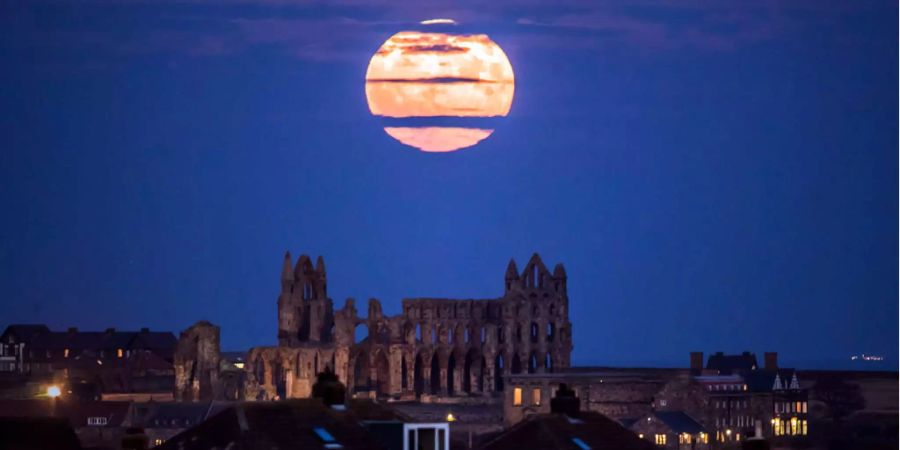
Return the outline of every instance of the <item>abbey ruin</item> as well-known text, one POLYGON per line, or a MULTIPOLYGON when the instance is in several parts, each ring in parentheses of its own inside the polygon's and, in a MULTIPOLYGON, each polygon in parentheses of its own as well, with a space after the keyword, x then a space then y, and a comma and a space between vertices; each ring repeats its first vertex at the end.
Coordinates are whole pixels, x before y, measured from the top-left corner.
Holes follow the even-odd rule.
MULTIPOLYGON (((402 300, 402 313, 394 316, 384 316, 379 300, 369 299, 366 317, 360 317, 354 299, 347 299, 342 308, 335 310, 327 289, 327 275, 323 258, 319 257, 315 264, 304 254, 293 264, 289 252, 284 259, 278 303, 278 346, 251 348, 247 358, 243 398, 260 400, 309 397, 317 374, 326 370, 334 371, 353 395, 402 398, 412 398, 427 395, 442 397, 478 395, 488 396, 503 389, 503 374, 551 372, 569 366, 572 348, 565 270, 560 263, 550 273, 536 253, 521 272, 511 260, 505 274, 503 295, 498 298, 474 299, 413 298, 402 300), (369 335, 356 342, 356 328, 365 325, 369 335)), ((189 391, 192 384, 210 382, 185 376, 179 382, 189 391)), ((194 387, 194 393, 206 388, 194 387)))

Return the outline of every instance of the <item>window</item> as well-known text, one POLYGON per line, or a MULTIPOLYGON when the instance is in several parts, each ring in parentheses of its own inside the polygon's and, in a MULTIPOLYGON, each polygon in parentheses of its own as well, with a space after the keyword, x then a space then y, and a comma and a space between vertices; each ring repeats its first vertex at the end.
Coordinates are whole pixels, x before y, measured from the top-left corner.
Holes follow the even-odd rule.
POLYGON ((575 437, 572 438, 573 443, 577 446, 582 450, 591 450, 591 447, 587 445, 584 441, 579 438, 575 437))
POLYGON ((436 450, 448 450, 449 446, 449 425, 445 423, 438 424, 434 423, 428 424, 404 424, 403 429, 405 430, 404 435, 403 450, 419 450, 423 449, 436 450))
POLYGON ((708 434, 704 433, 701 432, 699 436, 698 442, 704 444, 708 444, 709 440, 708 439, 708 434))
POLYGON ((68 358, 69 356, 69 349, 67 348, 65 349, 64 350, 64 358, 68 358))
POLYGON ((663 399, 662 398, 659 402, 659 405, 663 407, 667 406, 667 400, 663 399))
POLYGON ((118 348, 120 349, 117 349, 117 356, 118 358, 122 358, 124 354, 124 350, 122 348, 118 348))
POLYGON ((664 434, 655 434, 655 441, 656 445, 658 445, 662 446, 666 445, 666 435, 664 434))
POLYGON ((541 402, 541 389, 539 388, 534 388, 532 391, 532 404, 536 406, 540 406, 541 402))
POLYGON ((518 387, 515 387, 513 393, 513 406, 521 406, 522 402, 522 389, 518 387))
POLYGON ((807 402, 802 402, 802 413, 807 413, 807 402))
POLYGON ((88 417, 87 422, 88 426, 103 426, 107 425, 108 421, 107 417, 88 417))
POLYGON ((691 440, 691 435, 686 433, 683 433, 679 435, 679 444, 691 444, 692 438, 691 440))

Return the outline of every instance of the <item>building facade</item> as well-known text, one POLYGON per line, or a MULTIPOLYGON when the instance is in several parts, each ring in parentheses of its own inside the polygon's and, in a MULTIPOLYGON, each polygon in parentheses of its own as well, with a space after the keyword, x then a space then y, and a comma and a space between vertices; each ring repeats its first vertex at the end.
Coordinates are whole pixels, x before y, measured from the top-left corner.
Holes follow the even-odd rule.
POLYGON ((386 316, 378 299, 369 300, 365 317, 360 317, 354 299, 349 299, 337 310, 328 296, 327 275, 323 258, 319 257, 315 263, 304 254, 293 265, 289 253, 284 260, 278 304, 278 346, 251 348, 247 358, 247 398, 263 399, 309 397, 316 375, 325 370, 333 370, 354 395, 403 397, 488 395, 503 390, 503 376, 518 373, 545 373, 569 367, 572 347, 565 269, 560 263, 550 272, 536 253, 528 262, 523 271, 519 271, 514 261, 510 261, 504 279, 504 293, 500 298, 474 299, 413 298, 403 300, 401 315, 386 316), (356 341, 357 327, 365 327, 367 336, 356 341))

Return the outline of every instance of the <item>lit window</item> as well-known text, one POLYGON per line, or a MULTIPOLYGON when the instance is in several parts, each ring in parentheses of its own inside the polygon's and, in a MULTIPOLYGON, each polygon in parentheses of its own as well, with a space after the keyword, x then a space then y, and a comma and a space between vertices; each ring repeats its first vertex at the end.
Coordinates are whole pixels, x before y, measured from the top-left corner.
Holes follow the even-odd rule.
POLYGON ((162 445, 165 441, 165 440, 160 438, 156 438, 154 441, 154 445, 157 446, 162 445))
POLYGON ((582 450, 591 450, 591 447, 587 445, 584 441, 579 438, 572 438, 573 443, 574 443, 582 450))
POLYGON ((644 434, 642 433, 641 433, 638 435, 640 439, 643 439, 644 438, 644 434))
POLYGON ((682 444, 691 444, 692 438, 691 440, 691 435, 687 433, 683 433, 679 435, 679 443, 682 444))
POLYGON ((660 405, 660 406, 664 407, 667 406, 667 400, 663 399, 661 399, 659 403, 660 405))
POLYGON ((541 389, 539 388, 534 388, 532 392, 532 401, 533 405, 539 406, 541 403, 541 389))
POLYGON ((708 434, 704 433, 701 432, 699 436, 699 443, 706 444, 708 444, 708 434))
POLYGON ((68 358, 69 356, 69 349, 67 348, 65 349, 64 350, 64 358, 68 358))
POLYGON ((807 424, 807 420, 803 419, 805 420, 801 420, 802 430, 802 435, 807 435, 808 431, 807 424))
POLYGON ((521 406, 522 402, 522 389, 518 387, 515 387, 513 393, 513 406, 521 406))
POLYGON ((118 358, 122 358, 124 354, 124 353, 123 349, 119 348, 118 350, 117 348, 117 356, 118 358))
POLYGON ((808 406, 807 402, 802 402, 802 413, 806 413, 808 412, 807 410, 808 406))
POLYGON ((666 435, 664 434, 656 434, 655 437, 655 441, 656 445, 666 445, 666 435))

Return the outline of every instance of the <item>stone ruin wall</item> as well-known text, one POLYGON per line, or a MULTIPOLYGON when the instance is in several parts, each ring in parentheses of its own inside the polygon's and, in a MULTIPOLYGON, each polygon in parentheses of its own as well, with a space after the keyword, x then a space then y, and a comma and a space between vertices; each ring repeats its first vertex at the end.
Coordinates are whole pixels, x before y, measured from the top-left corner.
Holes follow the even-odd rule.
POLYGON ((247 358, 246 399, 304 398, 310 396, 316 374, 327 369, 335 372, 351 393, 360 396, 389 396, 393 398, 487 396, 503 389, 502 375, 516 373, 541 373, 569 367, 572 347, 565 270, 559 263, 551 274, 537 254, 533 255, 523 271, 519 272, 514 261, 510 261, 504 280, 504 295, 498 298, 465 300, 428 298, 403 299, 401 315, 384 316, 379 300, 369 299, 366 317, 359 317, 354 299, 347 299, 341 309, 335 310, 327 292, 327 277, 323 258, 319 257, 314 265, 309 257, 302 255, 294 265, 288 253, 284 261, 278 305, 278 346, 252 348, 247 358), (355 341, 356 328, 364 324, 369 334, 359 342, 355 341))

